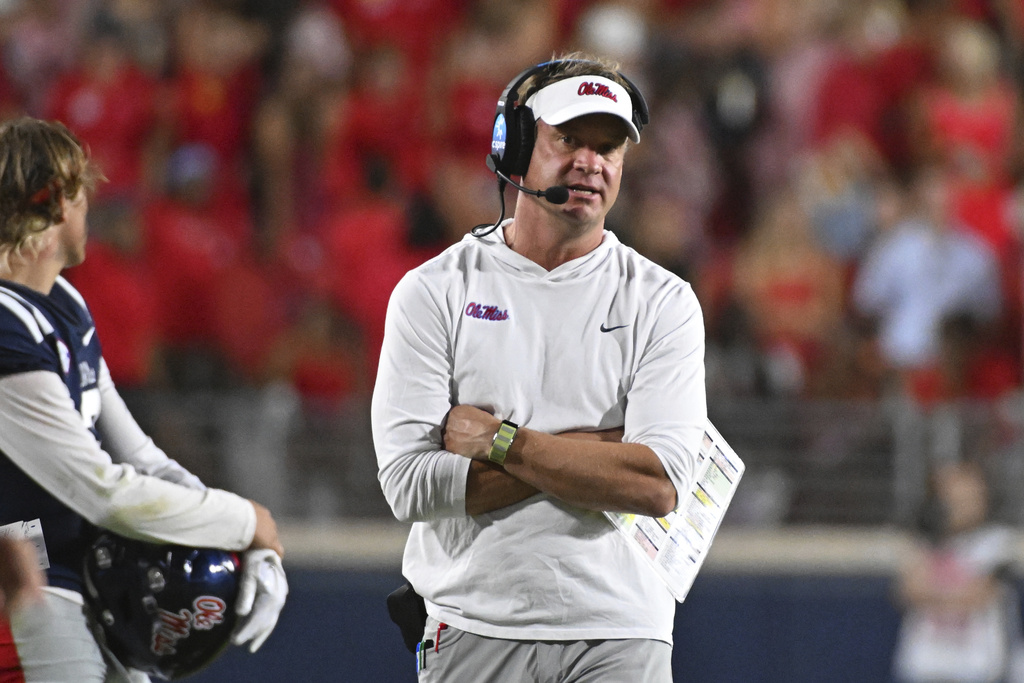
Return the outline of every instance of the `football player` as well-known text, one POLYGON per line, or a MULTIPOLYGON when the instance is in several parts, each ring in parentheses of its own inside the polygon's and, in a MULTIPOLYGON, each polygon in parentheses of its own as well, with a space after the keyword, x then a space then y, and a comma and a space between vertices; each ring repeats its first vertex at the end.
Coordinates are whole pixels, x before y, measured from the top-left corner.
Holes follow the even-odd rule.
POLYGON ((207 487, 157 447, 136 423, 112 382, 101 352, 100 340, 86 303, 60 272, 85 260, 89 195, 100 175, 77 139, 63 124, 24 117, 0 123, 0 527, 37 521, 48 565, 41 606, 13 611, 9 620, 14 641, 0 642, 0 655, 16 661, 0 661, 0 672, 20 669, 27 680, 82 683, 147 680, 118 663, 93 635, 96 616, 84 598, 83 562, 102 528, 131 540, 244 552, 239 621, 232 641, 257 649, 272 631, 288 590, 280 559, 284 555, 274 519, 265 507, 229 492, 207 487))

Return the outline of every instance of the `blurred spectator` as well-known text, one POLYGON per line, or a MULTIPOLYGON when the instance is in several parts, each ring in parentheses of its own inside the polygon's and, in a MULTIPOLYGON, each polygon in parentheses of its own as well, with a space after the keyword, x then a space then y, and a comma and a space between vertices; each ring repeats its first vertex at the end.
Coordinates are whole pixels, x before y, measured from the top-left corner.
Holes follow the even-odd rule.
POLYGON ((469 7, 464 20, 452 31, 451 38, 439 53, 433 80, 439 89, 429 97, 435 104, 428 113, 432 133, 439 138, 444 154, 472 156, 480 166, 489 149, 496 104, 508 80, 508 65, 513 64, 524 69, 548 58, 555 47, 553 31, 544 23, 548 16, 547 5, 541 2, 504 3, 485 0, 469 7))
POLYGON ((392 290, 407 271, 438 253, 440 249, 437 244, 417 245, 410 238, 417 227, 412 219, 416 216, 414 203, 396 189, 386 174, 378 173, 368 179, 369 189, 368 194, 350 207, 340 210, 325 221, 322 238, 331 285, 330 293, 333 304, 359 328, 366 352, 364 368, 368 378, 375 378, 378 356, 383 338, 385 314, 392 290))
POLYGON ((608 219, 613 228, 629 234, 637 197, 649 195, 659 196, 680 206, 686 214, 682 224, 698 228, 710 243, 717 240, 711 226, 712 214, 723 198, 725 175, 720 159, 706 130, 703 96, 695 64, 687 54, 672 46, 661 46, 650 58, 660 68, 648 71, 649 88, 644 92, 651 110, 651 120, 658 123, 644 130, 645 144, 630 149, 627 161, 631 171, 623 181, 628 187, 629 192, 623 192, 608 219))
POLYGON ((815 235, 823 247, 835 258, 851 268, 862 255, 882 223, 895 220, 897 216, 887 216, 885 211, 891 208, 898 212, 900 208, 884 203, 897 198, 886 194, 893 190, 887 175, 888 166, 878 155, 875 147, 864 138, 856 135, 835 137, 806 157, 797 180, 801 202, 809 213, 815 235))
MULTIPOLYGON (((16 116, 25 109, 20 98, 20 94, 15 87, 11 79, 8 75, 7 70, 4 64, 4 57, 1 48, 0 50, 0 120, 5 120, 16 116)), ((2 47, 2 36, 0 36, 0 48, 2 47)))
POLYGON ((451 31, 469 0, 329 0, 335 12, 345 21, 357 52, 373 49, 385 44, 399 48, 411 66, 417 79, 422 79, 427 75, 426 71, 434 60, 437 47, 451 31))
POLYGON ((1020 600, 1008 572, 1014 555, 1010 530, 990 523, 988 487, 981 468, 972 462, 941 464, 933 474, 930 492, 920 516, 914 548, 907 557, 897 582, 897 602, 903 613, 894 660, 894 674, 899 683, 991 683, 1020 680, 1020 657, 1024 643, 1021 631, 1020 600))
POLYGON ((172 14, 175 10, 175 5, 161 0, 92 0, 89 4, 95 13, 107 17, 121 28, 127 48, 134 64, 150 77, 157 79, 164 76, 170 61, 170 37, 167 29, 171 21, 172 14))
POLYGON ((993 402, 1009 395, 1020 383, 1020 362, 1011 349, 999 346, 997 337, 992 334, 992 328, 979 322, 971 314, 954 314, 943 319, 940 324, 938 360, 933 364, 916 369, 909 374, 911 392, 924 406, 932 406, 944 402, 965 399, 993 402))
POLYGON ((767 71, 764 122, 751 143, 751 171, 755 199, 761 201, 790 182, 804 155, 811 146, 816 109, 816 94, 837 49, 835 40, 828 28, 834 21, 840 5, 816 0, 773 0, 761 4, 762 19, 756 28, 755 38, 759 51, 764 57, 767 71))
POLYGON ((651 37, 648 22, 654 3, 649 1, 602 0, 587 6, 577 18, 573 47, 589 54, 600 54, 618 62, 623 72, 630 76, 642 91, 646 91, 644 62, 651 37))
POLYGON ((94 17, 83 48, 80 62, 62 74, 49 95, 45 117, 63 121, 89 148, 93 158, 103 170, 108 181, 97 188, 97 197, 139 197, 150 193, 153 174, 145 172, 144 163, 154 153, 156 83, 132 61, 126 30, 111 15, 99 14, 94 17))
MULTIPOLYGON (((345 111, 346 117, 329 153, 339 156, 354 155, 360 174, 357 179, 364 180, 378 166, 397 183, 399 191, 411 194, 422 191, 426 186, 430 151, 427 145, 427 117, 421 113, 426 110, 428 100, 420 87, 410 57, 395 45, 384 43, 376 46, 361 56, 356 66, 353 88, 345 111)), ((357 185, 347 189, 350 195, 358 195, 367 188, 357 185)))
POLYGON ((369 378, 362 368, 365 358, 361 335, 343 315, 326 300, 311 298, 303 303, 292 324, 278 335, 269 351, 265 371, 267 378, 287 381, 298 393, 305 409, 326 416, 334 416, 350 399, 367 396, 369 378))
POLYGON ((916 41, 913 33, 907 34, 907 17, 902 4, 893 0, 872 0, 864 3, 844 3, 839 27, 840 49, 825 73, 816 94, 814 140, 816 145, 828 144, 837 136, 859 136, 873 144, 878 154, 898 166, 904 162, 907 131, 905 110, 909 96, 917 85, 928 77, 931 67, 927 46, 916 41))
POLYGON ((996 320, 1002 308, 996 258, 988 246, 956 224, 949 208, 949 178, 942 168, 928 167, 919 171, 913 186, 914 211, 911 216, 877 239, 866 256, 856 277, 853 295, 857 312, 878 321, 880 346, 888 365, 904 373, 936 364, 939 356, 941 323, 948 315, 969 314, 982 323, 989 324, 996 320))
POLYGON ((844 271, 841 263, 829 255, 815 239, 810 220, 792 193, 780 197, 766 208, 736 253, 734 269, 736 299, 750 317, 751 329, 760 350, 768 362, 770 394, 799 395, 805 391, 813 375, 819 370, 824 353, 838 332, 843 318, 844 271))
POLYGON ((33 0, 29 2, 19 2, 0 21, 0 35, 3 39, 4 56, 3 63, 7 76, 19 94, 18 98, 28 115, 41 116, 50 89, 61 74, 75 63, 81 45, 83 29, 87 24, 84 20, 85 3, 72 0, 33 0))
POLYGON ((316 297, 306 301, 293 322, 276 340, 267 367, 268 376, 277 377, 294 388, 302 409, 291 426, 288 455, 293 478, 307 493, 302 502, 304 512, 315 520, 340 514, 363 516, 382 503, 373 493, 377 489, 372 457, 365 456, 372 451, 367 432, 368 391, 372 381, 365 369, 367 356, 359 330, 330 302, 316 297))
POLYGON ((859 320, 848 321, 833 338, 823 353, 820 371, 809 382, 807 394, 810 399, 868 402, 881 401, 891 390, 892 370, 880 350, 876 330, 871 321, 859 320))
POLYGON ((214 345, 230 373, 230 381, 246 386, 260 386, 268 380, 267 365, 275 341, 287 326, 288 312, 292 292, 285 285, 286 280, 275 254, 265 246, 256 244, 241 245, 237 256, 214 270, 211 290, 207 295, 210 303, 211 329, 214 345))
POLYGON ((672 271, 684 279, 690 281, 698 277, 708 246, 700 215, 691 209, 684 199, 662 192, 648 192, 640 198, 639 204, 623 228, 621 237, 633 247, 658 264, 672 271))
MULTIPOLYGON (((719 242, 733 242, 748 230, 754 214, 752 160, 748 145, 764 124, 767 101, 767 82, 766 60, 755 47, 756 26, 760 17, 757 3, 743 0, 717 0, 712 2, 688 3, 662 31, 664 53, 650 58, 655 77, 655 94, 674 76, 684 76, 681 85, 691 91, 682 98, 694 107, 692 113, 700 117, 703 142, 697 149, 707 145, 715 156, 715 187, 707 228, 712 240, 719 242)), ((667 136, 673 135, 672 127, 663 125, 651 127, 667 136)), ((676 96, 680 95, 679 86, 670 86, 676 96)), ((666 174, 662 180, 669 182, 671 177, 666 174)))
POLYGON ((247 155, 253 117, 263 83, 262 60, 268 45, 268 29, 260 23, 247 20, 226 8, 214 4, 188 3, 175 16, 172 47, 172 72, 166 83, 166 102, 161 105, 162 134, 168 149, 194 144, 204 145, 214 153, 219 171, 216 175, 216 192, 221 202, 235 202, 240 210, 249 210, 247 179, 247 155))
POLYGON ((922 88, 916 110, 914 152, 919 163, 935 163, 944 166, 949 174, 952 211, 963 223, 990 243, 997 254, 1007 254, 1014 239, 1006 217, 1011 187, 1011 173, 1020 161, 1016 144, 1020 122, 1020 89, 1000 74, 999 47, 994 34, 982 24, 962 20, 951 24, 941 45, 940 79, 933 85, 922 88))
POLYGON ((554 26, 551 20, 554 4, 532 0, 517 2, 485 1, 468 4, 462 23, 453 30, 436 63, 427 113, 432 144, 426 197, 439 214, 449 243, 457 241, 475 225, 492 219, 497 210, 496 178, 483 164, 490 146, 497 102, 509 79, 508 64, 524 69, 549 58, 556 47, 554 26))
POLYGON ((345 119, 349 107, 347 92, 353 58, 343 24, 322 2, 303 2, 286 28, 277 76, 257 110, 254 123, 253 148, 253 170, 260 227, 270 241, 295 238, 295 232, 312 230, 331 205, 345 201, 357 191, 360 177, 358 165, 352 154, 334 148, 329 143, 333 133, 345 119))
MULTIPOLYGON (((216 285, 220 274, 239 259, 252 242, 253 231, 249 215, 231 201, 224 201, 217 191, 217 177, 222 174, 217 154, 206 145, 187 145, 175 150, 168 160, 168 195, 152 202, 145 208, 145 259, 154 274, 158 296, 160 329, 169 351, 198 353, 216 366, 210 355, 216 347, 216 285)), ((191 371, 201 372, 202 363, 183 362, 172 375, 171 380, 185 380, 191 371)))

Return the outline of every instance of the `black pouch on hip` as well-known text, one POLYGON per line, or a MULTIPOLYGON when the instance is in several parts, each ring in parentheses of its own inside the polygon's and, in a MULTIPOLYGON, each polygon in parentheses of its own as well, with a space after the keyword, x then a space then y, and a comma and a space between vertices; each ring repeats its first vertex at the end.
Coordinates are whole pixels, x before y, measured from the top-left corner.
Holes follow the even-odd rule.
POLYGON ((410 583, 406 582, 404 585, 389 594, 386 599, 389 617, 399 627, 405 645, 410 652, 415 653, 417 644, 423 639, 427 615, 423 598, 415 592, 410 583))

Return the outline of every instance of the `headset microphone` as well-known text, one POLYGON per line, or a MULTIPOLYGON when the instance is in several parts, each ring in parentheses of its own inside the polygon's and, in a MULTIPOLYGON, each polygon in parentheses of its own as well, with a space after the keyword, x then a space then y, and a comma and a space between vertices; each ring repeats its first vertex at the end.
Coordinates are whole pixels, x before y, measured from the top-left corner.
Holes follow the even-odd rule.
POLYGON ((544 198, 549 202, 556 205, 565 204, 569 199, 569 188, 565 186, 552 186, 542 191, 538 190, 533 190, 517 183, 508 176, 495 167, 493 159, 489 156, 487 159, 487 166, 502 180, 522 192, 532 195, 544 198))
POLYGON ((553 204, 558 205, 566 203, 569 199, 569 188, 565 186, 552 186, 542 191, 529 189, 517 183, 499 171, 494 171, 498 176, 518 190, 525 193, 543 198, 553 204))
POLYGON ((542 191, 530 189, 515 182, 507 175, 495 167, 493 156, 488 156, 486 160, 486 166, 498 176, 498 191, 501 209, 499 219, 492 224, 480 224, 471 229, 471 233, 478 237, 482 237, 496 230, 504 218, 505 214, 504 188, 507 182, 519 191, 542 198, 551 203, 557 205, 565 204, 569 199, 569 188, 565 186, 552 186, 542 191))

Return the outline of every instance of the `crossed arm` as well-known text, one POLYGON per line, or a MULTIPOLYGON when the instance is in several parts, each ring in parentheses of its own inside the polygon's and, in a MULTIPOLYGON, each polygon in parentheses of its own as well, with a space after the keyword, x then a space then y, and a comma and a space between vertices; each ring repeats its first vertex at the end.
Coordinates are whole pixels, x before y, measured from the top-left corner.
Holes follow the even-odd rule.
MULTIPOLYGON (((508 387, 497 395, 487 383, 475 384, 469 375, 456 387, 449 289, 427 278, 409 275, 396 287, 390 304, 371 412, 381 487, 398 520, 421 522, 496 511, 542 492, 569 505, 595 511, 622 511, 662 517, 675 507, 677 486, 688 480, 694 465, 694 449, 706 420, 703 368, 703 328, 699 307, 690 289, 672 287, 651 317, 658 322, 645 331, 641 358, 631 373, 624 420, 629 429, 631 443, 621 443, 624 431, 552 434, 521 426, 501 468, 492 466, 487 458, 500 418, 474 406, 473 397, 487 397, 486 405, 500 415, 530 415, 559 405, 555 397, 540 397, 524 406, 508 387)), ((517 372, 513 363, 505 371, 517 372)))
POLYGON ((488 455, 493 437, 501 421, 492 415, 473 406, 456 406, 449 413, 443 432, 444 449, 471 459, 466 488, 466 512, 471 515, 490 512, 523 500, 539 492, 545 492, 576 506, 596 510, 614 510, 653 516, 664 516, 676 506, 676 490, 660 461, 651 449, 641 444, 621 443, 622 429, 597 432, 571 432, 553 435, 521 427, 506 457, 503 469, 489 462, 488 455))

